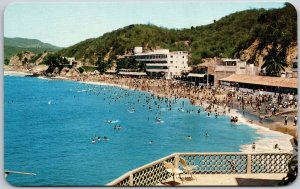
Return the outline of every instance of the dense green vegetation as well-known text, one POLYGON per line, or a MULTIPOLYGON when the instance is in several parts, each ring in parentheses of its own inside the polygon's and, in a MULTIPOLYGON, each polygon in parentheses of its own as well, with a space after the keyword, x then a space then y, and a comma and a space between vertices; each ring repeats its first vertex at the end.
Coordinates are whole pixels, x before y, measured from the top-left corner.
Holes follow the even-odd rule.
POLYGON ((39 59, 43 54, 44 53, 38 53, 40 54, 36 54, 33 58, 31 58, 29 62, 33 63, 39 59))
POLYGON ((286 53, 283 50, 279 51, 275 49, 277 48, 272 48, 267 56, 264 58, 265 62, 262 67, 263 68, 265 68, 267 75, 274 76, 279 76, 281 72, 281 71, 285 71, 285 68, 287 65, 284 58, 286 56, 282 53, 286 53))
MULTIPOLYGON (((86 40, 67 48, 61 50, 57 53, 63 56, 73 57, 87 61, 93 64, 99 64, 99 57, 103 57, 112 49, 110 56, 111 59, 116 59, 116 56, 124 53, 136 46, 141 46, 149 50, 157 48, 168 48, 171 50, 184 50, 192 53, 192 64, 199 64, 202 58, 215 57, 229 57, 234 58, 239 56, 240 51, 248 47, 257 39, 260 41, 259 49, 261 49, 270 44, 276 46, 281 45, 284 51, 292 42, 297 42, 297 14, 295 9, 291 4, 286 3, 284 8, 267 10, 263 9, 255 9, 238 12, 224 17, 217 21, 209 25, 192 27, 188 29, 169 29, 160 27, 153 25, 130 25, 120 29, 107 33, 100 37, 86 40)), ((276 53, 280 55, 285 53, 276 53)))
POLYGON ((80 72, 86 71, 84 72, 92 72, 98 69, 98 67, 92 66, 84 66, 77 68, 81 71, 80 72))
POLYGON ((137 71, 145 71, 146 67, 146 65, 142 62, 137 61, 134 59, 126 58, 124 59, 123 59, 117 62, 117 70, 124 69, 133 69, 137 71))
POLYGON ((50 54, 46 56, 43 62, 45 64, 49 66, 50 67, 56 67, 64 65, 68 65, 69 63, 67 59, 63 57, 56 54, 50 54))
POLYGON ((25 51, 29 51, 34 53, 37 54, 41 53, 45 51, 56 51, 62 48, 58 47, 57 47, 47 43, 44 43, 40 41, 35 39, 17 38, 6 38, 5 36, 4 41, 4 58, 9 60, 12 56, 25 51))

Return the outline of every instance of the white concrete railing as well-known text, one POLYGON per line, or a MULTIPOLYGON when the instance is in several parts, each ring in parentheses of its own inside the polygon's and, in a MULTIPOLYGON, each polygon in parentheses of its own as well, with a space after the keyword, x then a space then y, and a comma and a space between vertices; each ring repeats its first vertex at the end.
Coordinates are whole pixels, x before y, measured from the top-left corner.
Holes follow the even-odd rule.
POLYGON ((169 70, 167 69, 153 69, 149 68, 151 69, 147 68, 146 67, 146 71, 149 72, 166 72, 169 70))
POLYGON ((286 173, 288 170, 288 163, 292 157, 292 153, 251 153, 249 154, 236 152, 238 153, 175 153, 155 161, 126 173, 113 181, 107 184, 107 186, 154 186, 172 176, 164 169, 163 161, 165 161, 173 163, 175 167, 181 169, 179 162, 180 157, 185 159, 188 165, 195 165, 196 167, 192 174, 239 174, 262 173, 286 173))

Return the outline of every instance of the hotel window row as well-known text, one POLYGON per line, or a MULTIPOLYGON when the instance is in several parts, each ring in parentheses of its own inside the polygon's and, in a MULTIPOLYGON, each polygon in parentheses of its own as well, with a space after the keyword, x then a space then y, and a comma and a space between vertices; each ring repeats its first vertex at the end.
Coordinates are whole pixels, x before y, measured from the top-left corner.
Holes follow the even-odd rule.
POLYGON ((139 55, 141 56, 136 56, 136 59, 156 59, 163 58, 167 58, 167 55, 139 55))

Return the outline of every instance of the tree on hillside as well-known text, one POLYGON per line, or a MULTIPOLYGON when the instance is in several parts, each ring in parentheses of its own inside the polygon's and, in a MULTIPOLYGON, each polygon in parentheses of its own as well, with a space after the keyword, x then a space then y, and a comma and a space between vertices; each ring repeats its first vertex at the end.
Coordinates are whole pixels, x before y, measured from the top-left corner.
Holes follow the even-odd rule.
POLYGON ((9 61, 10 62, 8 58, 5 58, 4 64, 7 65, 9 65, 9 61))
POLYGON ((144 62, 137 61, 133 58, 125 58, 123 59, 118 61, 117 64, 117 70, 122 69, 134 69, 140 71, 145 71, 146 66, 144 62))
POLYGON ((267 75, 274 76, 278 76, 282 70, 283 71, 284 71, 286 66, 287 66, 285 59, 285 53, 283 50, 279 50, 279 53, 275 47, 271 49, 268 55, 264 57, 264 59, 265 63, 263 64, 261 68, 263 69, 264 68, 266 69, 267 75))
POLYGON ((49 54, 45 59, 43 62, 45 64, 49 66, 50 67, 57 67, 62 63, 63 59, 62 57, 56 54, 49 54))
POLYGON ((110 67, 111 69, 112 64, 112 60, 110 58, 107 62, 103 62, 105 61, 100 57, 99 57, 96 63, 98 67, 98 71, 101 73, 102 73, 106 72, 110 67))
MULTIPOLYGON (((142 46, 145 50, 149 50, 159 48, 165 48, 171 51, 188 51, 191 47, 192 58, 192 64, 199 64, 202 58, 208 58, 221 55, 230 58, 239 57, 240 53, 249 48, 255 41, 259 41, 258 50, 254 53, 253 57, 267 46, 276 43, 284 49, 288 48, 290 44, 297 41, 297 13, 294 7, 287 2, 283 8, 266 10, 264 9, 254 9, 237 12, 226 16, 207 25, 199 26, 192 26, 191 28, 179 29, 169 29, 152 25, 135 24, 106 33, 98 38, 88 39, 72 46, 61 50, 58 53, 65 56, 71 56, 80 59, 83 57, 91 63, 93 63, 95 51, 105 56, 108 52, 111 59, 115 59, 118 55, 122 55, 128 50, 136 46, 142 46)), ((125 66, 127 60, 119 62, 119 68, 123 63, 125 66)), ((124 67, 129 67, 129 64, 124 67)))
POLYGON ((117 68, 115 68, 119 71, 121 69, 129 69, 130 62, 129 58, 125 58, 123 59, 122 59, 118 61, 117 62, 117 68))
POLYGON ((98 58, 97 62, 96 60, 96 64, 98 67, 98 69, 100 73, 104 73, 106 70, 106 66, 104 62, 101 58, 98 58))
POLYGON ((137 62, 137 67, 139 71, 145 71, 146 67, 146 64, 143 62, 137 62))
POLYGON ((25 65, 27 62, 28 64, 28 58, 26 57, 22 60, 22 64, 25 65))

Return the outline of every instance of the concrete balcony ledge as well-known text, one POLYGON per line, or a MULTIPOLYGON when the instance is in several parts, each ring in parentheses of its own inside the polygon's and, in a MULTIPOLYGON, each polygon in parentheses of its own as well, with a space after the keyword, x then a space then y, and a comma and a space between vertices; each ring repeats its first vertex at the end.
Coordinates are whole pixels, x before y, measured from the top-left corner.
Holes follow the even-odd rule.
POLYGON ((275 186, 288 174, 284 173, 258 173, 256 174, 217 174, 197 175, 192 175, 192 179, 189 175, 181 175, 182 179, 176 177, 175 181, 173 181, 173 177, 166 179, 166 181, 157 184, 156 186, 275 186))
POLYGON ((147 72, 168 72, 168 69, 146 69, 147 72))
MULTIPOLYGON (((199 186, 203 185, 226 186, 234 186, 238 185, 245 186, 257 186, 266 185, 268 186, 275 185, 284 177, 285 177, 288 170, 288 164, 293 155, 290 153, 241 153, 237 152, 231 153, 202 153, 193 152, 189 153, 175 153, 128 172, 106 185, 111 186, 146 186, 169 185, 190 185, 199 186), (173 180, 173 175, 166 170, 163 163, 165 161, 173 164, 176 169, 183 170, 183 166, 178 162, 180 158, 185 159, 188 166, 192 166, 196 168, 192 170, 192 179, 190 181, 186 180, 180 180, 177 176, 174 182, 173 180)), ((180 178, 186 177, 190 177, 190 174, 185 174, 180 178)))

